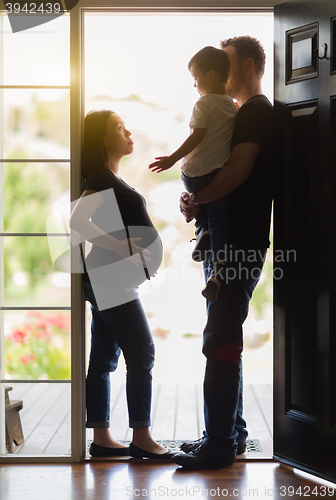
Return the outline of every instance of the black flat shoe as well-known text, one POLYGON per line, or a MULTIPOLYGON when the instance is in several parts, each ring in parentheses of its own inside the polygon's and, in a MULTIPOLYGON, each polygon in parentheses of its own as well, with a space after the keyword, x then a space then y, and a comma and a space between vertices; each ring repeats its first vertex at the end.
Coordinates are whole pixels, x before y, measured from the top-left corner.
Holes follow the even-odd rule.
POLYGON ((92 442, 90 448, 89 452, 92 457, 112 457, 129 456, 129 450, 126 446, 126 448, 115 448, 105 447, 98 445, 92 442))
POLYGON ((236 460, 236 453, 227 452, 211 448, 205 444, 201 444, 188 454, 183 453, 175 454, 172 458, 173 461, 187 470, 199 470, 220 469, 230 465, 236 460))
POLYGON ((173 456, 174 456, 175 452, 168 451, 168 452, 161 454, 149 452, 138 447, 132 443, 131 443, 128 450, 128 454, 132 457, 137 458, 145 458, 157 460, 168 460, 170 461, 173 456))

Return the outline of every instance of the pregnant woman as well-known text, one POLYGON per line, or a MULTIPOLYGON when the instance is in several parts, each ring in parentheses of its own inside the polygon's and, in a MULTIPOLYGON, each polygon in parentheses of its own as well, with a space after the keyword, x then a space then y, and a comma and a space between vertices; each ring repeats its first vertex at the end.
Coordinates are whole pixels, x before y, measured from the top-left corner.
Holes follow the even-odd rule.
POLYGON ((91 304, 92 315, 91 332, 91 350, 86 385, 87 427, 94 429, 93 441, 90 448, 90 454, 95 457, 129 455, 137 458, 170 459, 173 454, 153 440, 149 431, 151 406, 152 376, 151 372, 154 362, 154 344, 145 314, 137 293, 137 285, 154 275, 162 260, 162 243, 147 212, 145 199, 119 177, 120 160, 133 152, 133 143, 122 119, 110 110, 89 112, 86 117, 82 161, 82 174, 85 181, 84 190, 71 215, 70 227, 83 238, 91 243, 92 247, 84 262, 84 287, 86 298, 91 304), (121 350, 125 358, 127 369, 126 391, 129 419, 129 425, 133 430, 132 444, 126 447, 114 440, 110 432, 110 373, 116 370, 121 350))

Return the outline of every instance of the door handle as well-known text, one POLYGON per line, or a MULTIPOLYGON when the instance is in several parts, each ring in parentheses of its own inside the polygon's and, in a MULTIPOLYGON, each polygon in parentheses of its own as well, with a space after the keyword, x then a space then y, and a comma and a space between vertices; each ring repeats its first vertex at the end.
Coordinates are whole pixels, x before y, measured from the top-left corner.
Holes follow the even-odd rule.
POLYGON ((329 60, 332 58, 328 57, 327 58, 328 44, 324 42, 322 46, 324 50, 324 53, 322 57, 319 56, 319 49, 315 49, 317 56, 318 59, 321 60, 325 59, 329 60))

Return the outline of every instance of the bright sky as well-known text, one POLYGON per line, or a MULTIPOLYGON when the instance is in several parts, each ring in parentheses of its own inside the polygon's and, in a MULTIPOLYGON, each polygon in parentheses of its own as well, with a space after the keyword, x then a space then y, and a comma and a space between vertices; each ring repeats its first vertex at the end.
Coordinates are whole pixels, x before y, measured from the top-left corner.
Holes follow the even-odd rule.
MULTIPOLYGON (((134 93, 138 94, 146 101, 155 102, 165 108, 170 108, 174 113, 183 110, 188 115, 197 95, 187 68, 187 64, 192 55, 205 45, 212 45, 218 47, 220 40, 233 36, 246 34, 257 37, 262 43, 267 55, 266 73, 263 82, 264 92, 272 101, 273 97, 273 14, 248 14, 240 15, 229 13, 221 14, 131 14, 105 14, 86 14, 85 19, 86 96, 104 94, 115 98, 127 96, 134 93)), ((4 84, 25 85, 68 85, 70 80, 69 33, 69 16, 65 15, 46 24, 21 32, 12 34, 7 15, 2 15, 3 24, 0 29, 4 34, 3 64, 4 68, 4 84)))
POLYGON ((259 39, 264 46, 267 56, 267 63, 263 86, 265 94, 272 100, 273 96, 273 14, 205 14, 191 14, 127 15, 123 14, 85 15, 85 26, 86 97, 100 94, 118 98, 126 97, 135 93, 148 102, 155 102, 164 108, 168 108, 175 113, 182 112, 188 116, 198 95, 195 89, 187 67, 188 60, 199 50, 208 44, 218 47, 221 40, 238 35, 250 35, 259 39))

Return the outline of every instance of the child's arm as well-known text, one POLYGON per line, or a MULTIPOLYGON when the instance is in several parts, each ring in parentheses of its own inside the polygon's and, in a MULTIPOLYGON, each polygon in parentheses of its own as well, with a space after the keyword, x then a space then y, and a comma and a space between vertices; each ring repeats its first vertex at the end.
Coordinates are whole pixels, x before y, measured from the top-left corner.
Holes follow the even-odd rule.
POLYGON ((161 172, 170 168, 179 160, 187 155, 197 147, 203 139, 207 128, 195 128, 190 135, 178 149, 173 153, 169 156, 155 157, 156 161, 149 165, 149 168, 154 172, 161 172))

